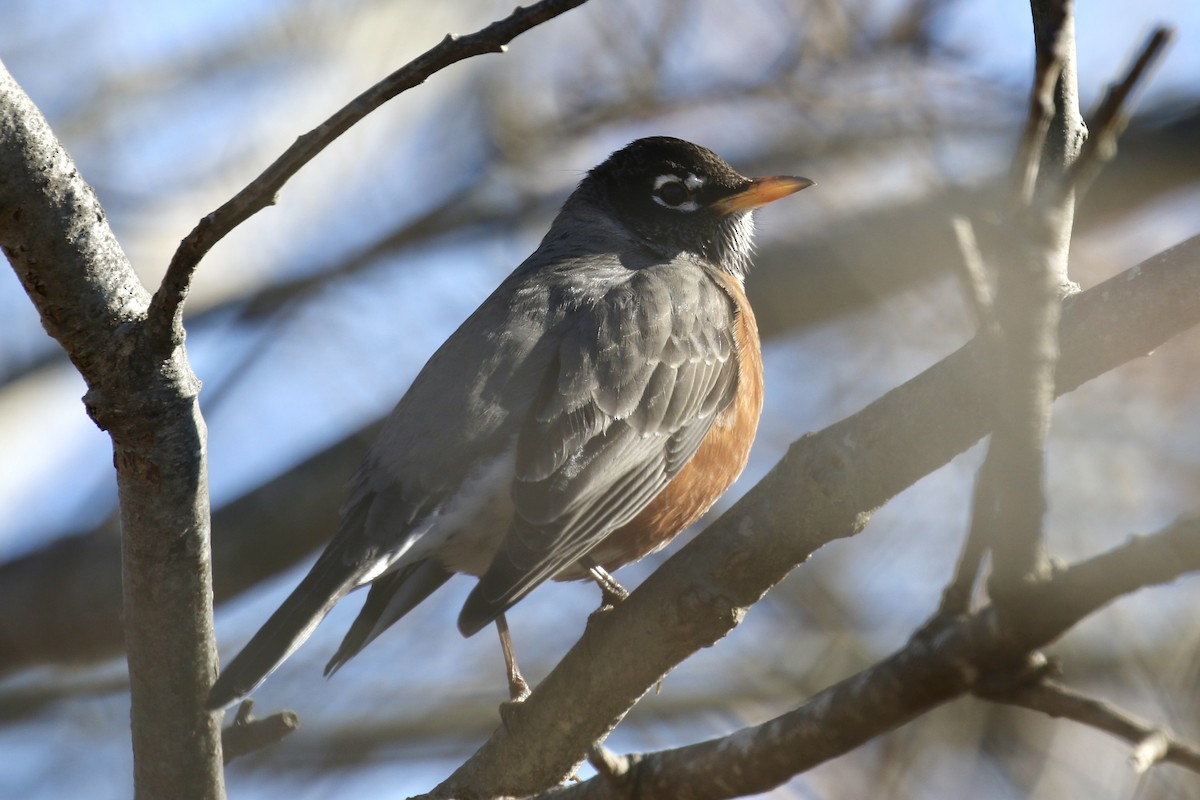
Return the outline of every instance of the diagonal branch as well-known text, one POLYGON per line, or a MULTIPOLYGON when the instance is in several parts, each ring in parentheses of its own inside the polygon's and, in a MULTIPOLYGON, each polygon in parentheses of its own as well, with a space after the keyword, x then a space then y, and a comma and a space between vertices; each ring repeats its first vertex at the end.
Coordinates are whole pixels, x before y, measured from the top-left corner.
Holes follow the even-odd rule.
POLYGON ((147 335, 166 346, 181 329, 177 323, 196 266, 213 246, 248 218, 275 202, 278 193, 292 176, 342 134, 390 99, 421 84, 435 73, 462 60, 487 53, 502 53, 513 39, 532 28, 582 4, 587 0, 543 0, 529 7, 518 7, 508 16, 472 34, 459 37, 449 33, 441 42, 365 91, 314 129, 303 135, 260 175, 223 205, 203 218, 178 246, 161 285, 151 302, 147 335))
MULTIPOLYGON (((727 634, 762 595, 825 543, 858 533, 879 506, 983 437, 991 423, 984 363, 977 340, 847 419, 795 442, 781 461, 735 505, 651 575, 617 608, 592 620, 580 640, 492 737, 435 791, 441 794, 530 794, 568 777, 596 741, 603 739, 641 697, 681 661, 727 634)), ((1113 365, 1150 351, 1155 342, 1198 322, 1194 294, 1200 282, 1200 237, 1196 237, 1124 274, 1070 299, 1064 308, 1057 393, 1067 392, 1113 365), (1163 296, 1137 298, 1131 286, 1144 280, 1165 281, 1163 296)))
POLYGON ((1129 97, 1164 51, 1173 36, 1173 30, 1160 25, 1147 38, 1138 54, 1123 77, 1109 86, 1103 99, 1092 116, 1090 137, 1082 149, 1079 156, 1066 172, 1059 191, 1064 195, 1073 191, 1086 189, 1099 171, 1115 155, 1117 138, 1123 130, 1127 117, 1124 109, 1129 97))
POLYGON ((1040 712, 1056 718, 1066 718, 1111 734, 1135 745, 1131 758, 1136 772, 1143 772, 1158 761, 1172 762, 1200 774, 1200 750, 1194 745, 1183 742, 1157 726, 1139 719, 1110 704, 1084 695, 1056 682, 1045 681, 1036 684, 1020 687, 1010 692, 998 695, 989 695, 988 699, 1040 712))
MULTIPOLYGON (((1128 543, 1076 565, 1023 592, 1021 615, 999 614, 990 606, 944 629, 932 639, 915 638, 890 657, 822 691, 796 709, 770 721, 712 740, 628 759, 625 774, 598 778, 543 794, 544 800, 569 800, 634 797, 644 800, 686 797, 690 800, 719 800, 767 791, 800 773, 844 753, 972 689, 980 677, 1008 673, 1010 665, 1022 665, 1025 656, 1059 637, 1081 620, 1120 597, 1148 586, 1169 582, 1185 573, 1200 570, 1200 516, 1182 520, 1153 535, 1131 538, 1128 543)), ((1185 766, 1194 767, 1195 750, 1176 748, 1185 766)), ((1148 728, 1125 725, 1126 733, 1148 728)))
MULTIPOLYGON (((80 662, 121 652, 119 560, 115 533, 102 528, 0 564, 0 674, 42 663, 80 662)), ((340 480, 357 466, 376 429, 370 426, 319 453, 243 497, 213 512, 214 589, 218 603, 251 587, 264 572, 292 565, 322 543, 335 523, 342 496, 340 480)), ((1057 384, 1060 395, 1092 377, 1156 348, 1181 331, 1200 323, 1200 307, 1193 300, 1200 292, 1200 241, 1197 237, 1072 298, 1064 308, 1057 384)), ((885 441, 900 441, 878 463, 887 473, 913 461, 930 472, 985 434, 988 425, 987 392, 980 378, 985 343, 978 341, 914 381, 908 390, 897 392, 837 425, 840 434, 857 443, 885 441)), ((798 442, 792 450, 822 446, 824 434, 798 442)), ((926 473, 920 471, 905 479, 913 482, 926 473)))

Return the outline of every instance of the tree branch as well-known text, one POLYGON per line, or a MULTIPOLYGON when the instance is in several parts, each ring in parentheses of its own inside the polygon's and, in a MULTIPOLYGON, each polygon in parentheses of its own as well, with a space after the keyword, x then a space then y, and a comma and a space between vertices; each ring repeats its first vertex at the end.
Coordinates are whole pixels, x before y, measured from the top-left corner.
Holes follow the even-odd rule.
MULTIPOLYGON (((605 776, 543 793, 544 800, 571 800, 609 798, 719 800, 768 791, 796 775, 848 751, 972 689, 983 676, 1010 675, 1013 665, 1022 666, 1026 656, 1058 638, 1081 620, 1125 594, 1200 570, 1200 518, 1189 518, 1147 537, 1133 537, 1124 545, 1069 568, 1043 583, 1028 586, 1022 594, 1021 614, 1000 614, 991 606, 946 628, 931 640, 917 637, 887 659, 815 695, 795 710, 767 722, 706 742, 635 757, 617 782, 605 776)), ((1184 756, 1195 754, 1185 748, 1176 752, 1184 756)))
POLYGON ((227 202, 201 220, 177 248, 149 311, 149 336, 165 341, 179 324, 178 320, 196 266, 212 247, 240 224, 259 211, 275 203, 278 193, 292 176, 342 134, 390 99, 421 84, 435 73, 462 60, 487 53, 501 53, 514 38, 536 26, 582 4, 587 0, 543 0, 529 7, 517 7, 511 15, 467 36, 447 35, 442 41, 365 91, 314 129, 303 135, 262 173, 227 202))
POLYGON ((996 423, 984 462, 979 471, 966 550, 979 547, 968 540, 977 536, 991 552, 993 569, 988 588, 993 600, 1002 603, 1005 595, 1019 590, 1023 582, 1044 577, 1049 568, 1042 527, 1046 504, 1043 484, 1045 441, 1049 429, 1054 390, 1061 294, 1069 285, 1067 257, 1074 215, 1074 196, 1050 192, 1079 151, 1071 144, 1083 140, 1075 82, 1074 8, 1072 0, 1033 0, 1032 7, 1038 72, 1031 93, 1030 116, 1014 171, 1026 176, 1012 202, 1013 212, 1004 229, 1009 245, 998 254, 996 310, 1000 333, 992 382, 996 404, 996 423), (1052 126, 1060 135, 1046 138, 1052 126))
POLYGON ((1055 88, 1065 73, 1073 81, 1074 44, 1072 3, 1068 0, 1037 0, 1031 3, 1034 26, 1035 58, 1034 78, 1030 92, 1025 126, 1019 139, 1017 151, 1010 171, 1013 185, 1012 194, 1018 206, 1026 206, 1032 202, 1048 133, 1056 111, 1055 88))
POLYGON ((1091 135, 1075 162, 1071 164, 1064 178, 1060 192, 1082 191, 1088 187, 1099 171, 1116 154, 1117 138, 1124 128, 1127 117, 1124 107, 1135 88, 1162 54, 1173 35, 1172 29, 1160 26, 1147 38, 1138 54, 1123 77, 1109 86, 1103 99, 1092 116, 1091 135))
MULTIPOLYGON (((794 443, 785 458, 729 510, 643 582, 619 607, 590 621, 580 641, 476 753, 434 791, 440 796, 530 794, 560 781, 573 771, 595 741, 602 740, 639 698, 684 659, 728 633, 763 594, 822 545, 861 531, 873 510, 983 437, 991 423, 986 363, 980 359, 979 341, 975 341, 849 418, 794 443)), ((1196 237, 1126 273, 1070 299, 1064 306, 1057 391, 1063 393, 1123 361, 1151 351, 1156 343, 1200 320, 1194 297, 1200 286, 1200 237, 1196 237), (1157 291, 1138 292, 1131 287, 1146 280, 1166 291, 1159 306, 1147 302, 1157 291)))
POLYGON ((989 695, 987 699, 1037 711, 1056 718, 1066 718, 1111 734, 1136 746, 1130 756, 1135 770, 1140 773, 1145 771, 1157 761, 1168 761, 1200 774, 1200 750, 1194 745, 1182 742, 1164 730, 1141 720, 1110 704, 1084 695, 1053 681, 1043 681, 997 695, 989 695))
MULTIPOLYGON (((956 217, 951 220, 961 257, 956 263, 960 284, 976 322, 980 346, 994 353, 1002 346, 1002 331, 996 313, 992 287, 986 267, 978 247, 973 225, 965 217, 956 217)), ((982 492, 991 492, 993 482, 984 478, 982 468, 975 484, 970 525, 951 580, 944 589, 938 608, 926 627, 934 627, 946 619, 965 613, 969 608, 987 548, 987 534, 984 524, 984 516, 978 510, 992 506, 989 498, 981 497, 982 492)))
MULTIPOLYGON (((68 538, 0 566, 0 673, 43 663, 70 663, 111 656, 122 648, 119 620, 120 582, 115 531, 102 529, 68 538)), ((378 428, 370 426, 313 456, 254 491, 213 512, 214 590, 218 603, 254 585, 263 577, 295 564, 327 539, 342 499, 341 480, 354 469, 378 428)), ((1065 393, 1087 380, 1157 348, 1180 332, 1200 322, 1200 308, 1193 300, 1200 292, 1200 239, 1192 239, 1158 255, 1100 285, 1068 300, 1063 313, 1056 392, 1065 393)), ((927 447, 940 449, 942 455, 924 460, 931 472, 984 434, 990 421, 986 407, 988 393, 980 378, 984 343, 977 341, 915 381, 912 402, 925 405, 906 408, 900 397, 883 405, 892 419, 850 417, 838 427, 858 441, 871 426, 882 426, 921 453, 927 447)), ((881 462, 892 467, 909 456, 901 447, 881 462)))
POLYGON ((197 403, 198 384, 181 345, 165 351, 148 349, 142 331, 149 299, 105 221, 103 209, 34 105, 0 64, 0 243, 50 334, 60 343, 89 385, 84 401, 92 420, 111 435, 120 502, 123 633, 128 655, 136 796, 220 798, 224 796, 218 721, 202 707, 217 665, 212 619, 205 427, 197 403))
POLYGON ((222 748, 225 765, 237 758, 282 740, 300 727, 299 717, 295 712, 285 711, 263 718, 255 718, 252 713, 253 701, 248 699, 240 704, 234 722, 222 731, 222 748))

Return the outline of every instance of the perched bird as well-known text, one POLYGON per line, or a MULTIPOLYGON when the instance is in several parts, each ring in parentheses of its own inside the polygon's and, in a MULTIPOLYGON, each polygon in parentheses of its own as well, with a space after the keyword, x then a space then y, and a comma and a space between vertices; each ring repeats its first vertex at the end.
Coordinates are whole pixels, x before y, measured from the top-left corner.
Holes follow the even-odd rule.
POLYGON ((514 696, 524 692, 512 655, 503 613, 545 580, 597 579, 607 598, 622 591, 607 573, 657 550, 706 512, 744 469, 762 406, 762 364, 756 323, 742 286, 752 253, 753 209, 813 184, 795 176, 747 179, 708 149, 675 138, 655 137, 632 142, 589 172, 566 202, 538 247, 433 355, 396 406, 352 481, 339 529, 306 577, 223 671, 208 697, 209 708, 220 708, 246 695, 303 643, 335 603, 358 586, 371 585, 364 606, 325 670, 330 674, 459 571, 480 577, 457 618, 460 632, 469 637, 493 621, 498 623, 514 696))

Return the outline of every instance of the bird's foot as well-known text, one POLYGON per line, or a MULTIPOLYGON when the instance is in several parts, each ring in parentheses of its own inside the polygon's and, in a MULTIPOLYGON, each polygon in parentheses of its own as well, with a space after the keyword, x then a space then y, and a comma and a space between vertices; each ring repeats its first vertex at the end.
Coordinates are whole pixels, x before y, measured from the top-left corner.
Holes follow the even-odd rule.
POLYGON ((510 700, 501 706, 501 714, 504 716, 506 706, 522 702, 530 695, 530 688, 520 672, 516 659, 506 618, 502 613, 497 618, 495 622, 499 636, 505 664, 510 700))
POLYGON ((523 702, 531 693, 528 684, 519 672, 514 670, 508 677, 510 699, 505 703, 510 704, 515 704, 523 702))
POLYGON ((589 566, 589 574, 599 587, 602 594, 602 601, 601 610, 614 607, 629 597, 629 592, 609 573, 597 564, 589 566))
POLYGON ((516 721, 516 716, 522 707, 524 701, 530 694, 530 689, 522 677, 518 673, 516 682, 510 681, 510 699, 505 701, 501 702, 498 709, 502 724, 507 732, 511 733, 516 721))

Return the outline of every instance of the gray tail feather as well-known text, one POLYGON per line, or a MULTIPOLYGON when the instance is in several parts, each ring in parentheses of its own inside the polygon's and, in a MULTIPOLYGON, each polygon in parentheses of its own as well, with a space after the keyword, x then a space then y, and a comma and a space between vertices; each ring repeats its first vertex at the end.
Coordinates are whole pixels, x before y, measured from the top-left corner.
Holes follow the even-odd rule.
POLYGON ((405 615, 447 581, 453 575, 432 557, 415 563, 376 579, 373 583, 363 607, 334 655, 325 667, 324 674, 329 677, 380 634, 405 615))
POLYGON ((250 693, 296 649, 305 641, 336 602, 358 584, 358 575, 343 564, 339 556, 333 555, 327 550, 308 574, 242 650, 223 670, 207 698, 206 707, 211 710, 222 708, 250 693))

